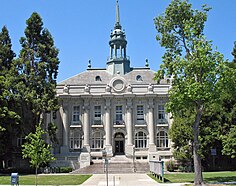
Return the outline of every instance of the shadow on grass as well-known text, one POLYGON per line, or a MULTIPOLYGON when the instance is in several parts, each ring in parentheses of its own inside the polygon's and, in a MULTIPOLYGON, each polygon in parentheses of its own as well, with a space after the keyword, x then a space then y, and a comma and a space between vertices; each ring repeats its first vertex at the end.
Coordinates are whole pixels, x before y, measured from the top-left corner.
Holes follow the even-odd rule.
POLYGON ((204 178, 204 181, 207 182, 236 182, 236 176, 232 176, 222 177, 218 176, 220 177, 215 176, 217 177, 204 178))

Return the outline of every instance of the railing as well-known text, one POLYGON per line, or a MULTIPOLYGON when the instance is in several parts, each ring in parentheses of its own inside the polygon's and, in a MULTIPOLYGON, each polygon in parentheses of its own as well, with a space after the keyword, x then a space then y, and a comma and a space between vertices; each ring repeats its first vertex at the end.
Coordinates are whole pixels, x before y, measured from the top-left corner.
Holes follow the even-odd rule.
POLYGON ((164 181, 164 161, 149 161, 150 167, 150 171, 154 176, 159 178, 163 183, 164 181))
POLYGON ((157 122, 159 124, 168 124, 168 123, 167 119, 158 119, 157 122))
POLYGON ((124 125, 126 123, 122 120, 117 120, 113 123, 116 125, 124 125))
POLYGON ((93 125, 102 125, 102 120, 94 120, 93 123, 93 125))
POLYGON ((124 59, 129 61, 130 59, 130 57, 129 56, 123 57, 125 56, 118 55, 117 57, 115 56, 111 56, 107 57, 107 61, 119 60, 123 61, 121 60, 125 60, 124 59))

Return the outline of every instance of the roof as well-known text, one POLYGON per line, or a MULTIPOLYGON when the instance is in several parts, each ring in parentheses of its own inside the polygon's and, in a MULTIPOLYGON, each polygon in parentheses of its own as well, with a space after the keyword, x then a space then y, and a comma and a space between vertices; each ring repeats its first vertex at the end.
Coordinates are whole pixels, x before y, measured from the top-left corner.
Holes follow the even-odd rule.
POLYGON ((87 85, 85 84, 91 85, 95 85, 93 84, 100 85, 109 84, 114 77, 119 76, 120 76, 125 79, 127 83, 132 85, 133 84, 156 84, 156 81, 153 80, 155 74, 156 73, 148 68, 133 68, 130 72, 123 75, 116 74, 114 75, 110 74, 106 69, 88 69, 88 70, 78 74, 59 83, 57 84, 60 85, 87 85))

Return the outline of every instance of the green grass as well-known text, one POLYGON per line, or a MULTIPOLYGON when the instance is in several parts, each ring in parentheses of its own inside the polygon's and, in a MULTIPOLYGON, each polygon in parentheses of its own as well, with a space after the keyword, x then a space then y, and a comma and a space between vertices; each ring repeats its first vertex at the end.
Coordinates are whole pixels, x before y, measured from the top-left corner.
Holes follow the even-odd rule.
MULTIPOLYGON (((63 175, 57 174, 59 175, 39 175, 38 178, 38 185, 77 185, 81 184, 93 175, 63 175)), ((26 175, 22 176, 19 176, 19 185, 34 185, 35 183, 35 175, 26 175)), ((10 176, 0 176, 0 185, 10 185, 10 176)))
MULTIPOLYGON (((207 183, 226 182, 236 182, 236 172, 233 172, 227 171, 225 172, 204 172, 203 175, 204 181, 207 183)), ((186 182, 193 183, 194 177, 194 173, 171 173, 169 174, 165 174, 165 182, 176 183, 186 182)), ((151 175, 149 173, 149 176, 158 181, 159 182, 160 182, 159 180, 155 178, 151 175)))

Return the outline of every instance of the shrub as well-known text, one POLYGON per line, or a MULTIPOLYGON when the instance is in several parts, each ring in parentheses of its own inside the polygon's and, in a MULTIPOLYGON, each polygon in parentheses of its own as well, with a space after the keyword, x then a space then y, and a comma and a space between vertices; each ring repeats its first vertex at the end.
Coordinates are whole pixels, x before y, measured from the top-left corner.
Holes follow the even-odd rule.
POLYGON ((166 162, 165 162, 167 170, 168 171, 173 172, 175 168, 175 162, 171 160, 166 162))
POLYGON ((68 173, 72 171, 73 169, 70 167, 60 167, 60 173, 68 173))

